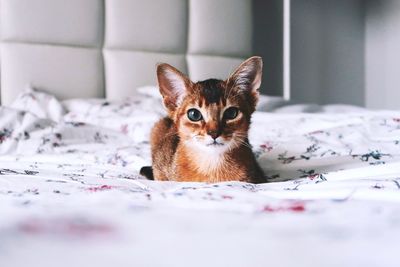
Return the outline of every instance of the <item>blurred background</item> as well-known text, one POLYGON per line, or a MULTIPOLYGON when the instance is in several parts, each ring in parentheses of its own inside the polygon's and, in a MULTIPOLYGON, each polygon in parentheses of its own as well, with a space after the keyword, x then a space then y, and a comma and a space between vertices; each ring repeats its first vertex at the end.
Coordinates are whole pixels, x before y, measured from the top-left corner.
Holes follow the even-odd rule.
POLYGON ((290 99, 296 101, 323 104, 340 103, 357 105, 375 109, 400 109, 400 83, 400 1, 396 0, 294 0, 290 1, 272 0, 253 0, 254 14, 254 39, 253 43, 254 53, 264 56, 265 68, 263 86, 264 93, 275 95, 282 95, 284 91, 284 27, 283 22, 287 15, 290 22, 290 40, 285 39, 290 43, 290 99), (284 12, 284 6, 285 2, 290 5, 290 14, 284 12))
POLYGON ((106 97, 110 99, 122 98, 131 94, 136 87, 156 84, 154 71, 156 62, 167 62, 188 73, 194 81, 211 77, 223 78, 246 57, 260 54, 264 60, 264 74, 261 92, 271 96, 281 96, 296 103, 335 104, 347 104, 376 109, 399 109, 400 88, 400 1, 396 0, 187 0, 144 1, 136 0, 0 0, 0 16, 2 47, 1 54, 1 104, 10 103, 27 84, 53 93, 61 99, 76 97, 106 97))

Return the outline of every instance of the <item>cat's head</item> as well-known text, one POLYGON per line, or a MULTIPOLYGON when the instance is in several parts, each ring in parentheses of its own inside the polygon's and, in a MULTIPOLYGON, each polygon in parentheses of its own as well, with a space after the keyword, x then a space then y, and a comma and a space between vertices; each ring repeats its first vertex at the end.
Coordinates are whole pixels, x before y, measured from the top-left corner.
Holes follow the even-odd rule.
POLYGON ((257 103, 259 94, 258 90, 261 84, 262 70, 262 59, 259 57, 251 57, 245 61, 225 80, 210 79, 193 83, 189 78, 173 67, 167 64, 159 64, 157 67, 157 75, 160 92, 163 97, 164 104, 168 111, 169 116, 175 123, 177 127, 180 140, 187 145, 209 151, 225 151, 239 146, 244 143, 247 138, 251 115, 254 111, 257 103))

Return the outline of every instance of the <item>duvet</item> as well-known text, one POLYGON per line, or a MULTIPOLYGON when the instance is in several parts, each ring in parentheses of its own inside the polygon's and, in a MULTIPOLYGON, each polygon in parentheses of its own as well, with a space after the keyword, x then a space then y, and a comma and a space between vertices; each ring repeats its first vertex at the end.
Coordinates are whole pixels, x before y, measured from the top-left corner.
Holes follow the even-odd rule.
POLYGON ((10 107, 0 107, 0 266, 285 266, 397 266, 400 235, 400 113, 392 111, 343 110, 339 113, 281 113, 257 111, 253 117, 250 138, 255 154, 271 183, 257 185, 235 182, 214 184, 147 181, 137 173, 141 167, 150 164, 149 132, 154 122, 164 115, 160 99, 145 88, 136 96, 122 102, 111 102, 99 99, 78 99, 61 102, 49 94, 29 90, 19 96, 10 107))

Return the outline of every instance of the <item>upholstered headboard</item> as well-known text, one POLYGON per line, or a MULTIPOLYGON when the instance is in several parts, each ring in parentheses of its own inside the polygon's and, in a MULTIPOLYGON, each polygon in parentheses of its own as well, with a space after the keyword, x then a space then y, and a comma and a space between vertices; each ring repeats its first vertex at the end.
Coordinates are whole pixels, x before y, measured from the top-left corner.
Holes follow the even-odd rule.
POLYGON ((61 99, 77 97, 106 97, 110 99, 124 98, 135 93, 135 88, 145 85, 156 84, 155 65, 159 62, 167 62, 186 72, 194 81, 209 77, 225 78, 234 67, 240 63, 243 58, 251 54, 252 27, 251 22, 251 0, 1 0, 0 7, 1 43, 1 100, 4 105, 10 103, 20 91, 25 89, 27 85, 53 93, 61 99))

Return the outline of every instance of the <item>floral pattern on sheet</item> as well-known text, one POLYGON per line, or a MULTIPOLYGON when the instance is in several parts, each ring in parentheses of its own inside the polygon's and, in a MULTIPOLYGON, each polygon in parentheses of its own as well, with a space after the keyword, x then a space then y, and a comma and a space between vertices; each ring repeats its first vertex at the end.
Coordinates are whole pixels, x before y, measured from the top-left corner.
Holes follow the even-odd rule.
MULTIPOLYGON (((217 184, 161 182, 149 181, 138 175, 139 168, 150 163, 150 150, 148 135, 154 122, 163 115, 159 99, 139 96, 133 101, 127 100, 120 103, 101 100, 70 100, 64 103, 66 112, 58 122, 54 116, 40 115, 31 112, 21 103, 14 105, 20 109, 0 107, 0 248, 9 253, 1 254, 2 260, 14 260, 17 251, 26 255, 41 255, 47 259, 53 255, 50 251, 55 251, 54 242, 66 246, 78 256, 83 257, 86 248, 110 251, 117 246, 123 251, 131 251, 135 244, 152 247, 154 231, 168 240, 171 235, 178 240, 174 246, 188 243, 181 241, 189 233, 199 231, 208 242, 217 235, 226 238, 233 234, 243 239, 250 235, 272 233, 264 240, 293 242, 293 234, 305 242, 312 236, 322 242, 355 242, 361 236, 371 244, 379 244, 389 250, 397 247, 386 244, 397 243, 400 236, 400 170, 399 149, 400 131, 399 114, 378 112, 362 114, 276 114, 259 112, 254 115, 250 137, 257 158, 272 181, 291 180, 257 185, 237 182, 229 182, 217 184), (377 229, 387 238, 382 241, 371 229, 377 229), (337 225, 329 218, 347 218, 337 225), (338 228, 347 236, 337 236, 338 228), (16 246, 20 241, 24 246, 16 246)), ((36 101, 40 109, 40 94, 30 98, 24 96, 23 101, 36 101)), ((118 256, 132 261, 131 253, 122 253, 118 256)), ((65 255, 63 251, 55 257, 57 261, 65 255)))
POLYGON ((369 114, 336 114, 335 116, 319 114, 302 114, 286 116, 282 114, 269 114, 270 117, 280 117, 284 122, 277 122, 261 121, 260 124, 271 123, 263 129, 268 137, 256 136, 257 132, 251 132, 258 143, 254 148, 256 154, 267 175, 273 180, 285 180, 295 177, 311 176, 341 169, 383 164, 399 160, 400 156, 398 139, 400 135, 400 129, 392 115, 388 116, 378 112, 373 115, 369 114))
MULTIPOLYGON (((45 93, 29 90, 20 95, 11 106, 22 110, 1 107, 0 112, 0 154, 67 154, 77 159, 90 160, 96 164, 111 165, 129 168, 138 171, 142 165, 150 164, 149 134, 153 124, 165 114, 160 98, 152 96, 153 92, 140 94, 123 101, 109 101, 102 99, 74 99, 65 101, 61 104, 54 103, 55 98, 45 93), (53 118, 60 115, 60 110, 66 110, 60 122, 55 122, 53 118), (34 107, 34 113, 29 112, 28 107, 34 107)), ((342 114, 279 114, 256 112, 253 117, 250 139, 256 156, 269 179, 275 181, 297 178, 311 177, 342 169, 384 164, 399 160, 400 126, 400 115, 395 113, 373 112, 342 114)))

